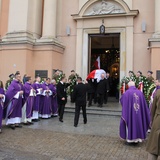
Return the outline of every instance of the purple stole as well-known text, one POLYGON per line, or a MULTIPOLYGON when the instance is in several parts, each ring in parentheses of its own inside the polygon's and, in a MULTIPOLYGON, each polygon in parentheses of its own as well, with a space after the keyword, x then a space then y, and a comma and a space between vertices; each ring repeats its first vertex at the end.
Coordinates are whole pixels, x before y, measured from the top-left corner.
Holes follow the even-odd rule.
POLYGON ((42 105, 41 115, 51 115, 52 111, 51 98, 51 97, 50 93, 46 93, 45 90, 51 90, 51 87, 49 83, 49 85, 45 83, 42 84, 43 92, 43 96, 42 100, 43 106, 42 105))
POLYGON ((41 93, 38 92, 38 89, 43 87, 40 86, 43 84, 37 83, 36 82, 32 85, 36 92, 36 95, 34 99, 33 111, 38 111, 39 112, 40 111, 42 107, 41 102, 41 97, 42 99, 41 93))
POLYGON ((31 89, 33 89, 32 85, 30 83, 26 82, 24 86, 24 95, 26 107, 26 118, 31 118, 32 117, 33 109, 34 99, 34 95, 32 94, 31 96, 31 89))

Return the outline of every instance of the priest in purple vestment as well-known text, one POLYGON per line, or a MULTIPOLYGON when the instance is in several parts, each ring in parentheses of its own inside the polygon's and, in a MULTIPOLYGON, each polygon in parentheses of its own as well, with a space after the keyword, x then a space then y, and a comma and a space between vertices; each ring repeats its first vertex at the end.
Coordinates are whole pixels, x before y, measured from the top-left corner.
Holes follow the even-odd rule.
POLYGON ((129 143, 135 143, 142 142, 142 140, 146 139, 146 134, 149 127, 150 121, 150 111, 147 104, 144 96, 142 92, 138 90, 135 86, 135 83, 132 81, 128 83, 129 88, 122 96, 120 100, 122 107, 122 114, 120 122, 120 137, 125 140, 129 143))
POLYGON ((24 85, 24 100, 25 102, 23 106, 23 113, 22 122, 24 122, 24 124, 28 125, 33 124, 32 121, 33 108, 34 102, 34 97, 36 96, 36 92, 32 86, 32 80, 30 76, 26 76, 26 81, 24 85))
POLYGON ((33 110, 32 121, 37 122, 39 121, 39 112, 40 108, 41 104, 40 106, 41 102, 42 92, 43 90, 41 86, 43 84, 40 84, 41 78, 38 76, 37 76, 35 81, 36 82, 32 84, 33 87, 36 92, 36 96, 34 100, 33 110))
POLYGON ((3 83, 0 79, 0 134, 2 131, 2 124, 3 114, 3 110, 5 99, 5 94, 3 86, 3 83))
POLYGON ((50 82, 51 81, 50 78, 45 79, 47 80, 42 84, 43 93, 42 94, 42 106, 41 113, 41 117, 45 119, 50 118, 52 113, 52 103, 51 105, 52 94, 50 82))
POLYGON ((52 115, 53 117, 57 117, 58 115, 58 107, 57 98, 57 94, 56 81, 55 79, 52 79, 51 83, 52 91, 53 95, 52 93, 52 102, 51 100, 52 104, 52 115))
POLYGON ((19 128, 23 127, 20 125, 21 121, 22 115, 23 95, 24 92, 23 87, 21 80, 21 77, 20 72, 16 72, 15 77, 15 79, 13 80, 8 88, 8 89, 6 93, 6 98, 5 107, 7 110, 5 117, 6 115, 6 125, 11 125, 9 126, 13 129, 15 129, 15 127, 21 127, 19 128))

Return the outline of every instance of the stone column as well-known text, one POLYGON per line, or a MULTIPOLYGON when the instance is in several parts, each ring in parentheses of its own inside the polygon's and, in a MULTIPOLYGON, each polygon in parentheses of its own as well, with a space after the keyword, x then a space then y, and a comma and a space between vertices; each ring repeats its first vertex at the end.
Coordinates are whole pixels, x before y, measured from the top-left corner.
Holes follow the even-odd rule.
POLYGON ((43 21, 43 25, 42 38, 55 38, 56 36, 56 16, 57 18, 56 12, 57 4, 57 0, 44 0, 44 8, 43 21))
POLYGON ((10 0, 10 4, 9 9, 10 7, 9 14, 9 19, 8 28, 8 32, 24 31, 28 30, 27 29, 27 22, 28 6, 29 8, 28 4, 28 0, 10 0))
POLYGON ((30 9, 29 7, 28 20, 28 30, 32 32, 33 33, 33 37, 36 38, 40 38, 42 33, 42 24, 43 6, 42 7, 43 2, 42 1, 44 0, 29 0, 29 5, 30 9))
POLYGON ((10 41, 16 42, 23 41, 27 41, 34 42, 35 40, 35 38, 39 38, 41 35, 41 28, 42 10, 42 0, 10 0, 9 9, 8 31, 7 35, 2 39, 7 42, 10 41))

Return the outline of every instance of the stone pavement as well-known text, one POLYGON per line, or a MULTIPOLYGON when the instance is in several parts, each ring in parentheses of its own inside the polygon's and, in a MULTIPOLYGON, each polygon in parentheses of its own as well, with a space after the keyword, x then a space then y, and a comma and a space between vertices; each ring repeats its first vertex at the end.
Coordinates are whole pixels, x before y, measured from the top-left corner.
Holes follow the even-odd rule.
POLYGON ((129 145, 120 139, 118 135, 120 117, 110 116, 102 116, 88 115, 88 123, 84 125, 83 122, 82 115, 81 115, 78 127, 76 129, 73 125, 74 114, 69 113, 65 113, 64 118, 64 122, 62 123, 58 121, 58 117, 52 118, 47 120, 43 120, 36 122, 31 126, 23 126, 23 128, 16 128, 14 131, 6 126, 3 127, 3 132, 0 136, 0 160, 147 160, 147 153, 145 150, 146 140, 142 143, 135 145, 129 145))

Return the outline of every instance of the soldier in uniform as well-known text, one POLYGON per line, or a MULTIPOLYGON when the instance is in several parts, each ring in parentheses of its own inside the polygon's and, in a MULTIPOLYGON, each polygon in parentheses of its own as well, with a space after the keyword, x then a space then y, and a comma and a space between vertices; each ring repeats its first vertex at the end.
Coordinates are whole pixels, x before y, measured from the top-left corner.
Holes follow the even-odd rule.
POLYGON ((152 71, 148 71, 147 74, 147 78, 150 83, 150 84, 154 82, 154 78, 152 76, 153 72, 152 71))
POLYGON ((71 70, 71 74, 68 79, 70 81, 70 85, 69 90, 71 101, 73 104, 73 91, 74 87, 76 84, 77 79, 78 75, 76 74, 74 70, 71 70))

